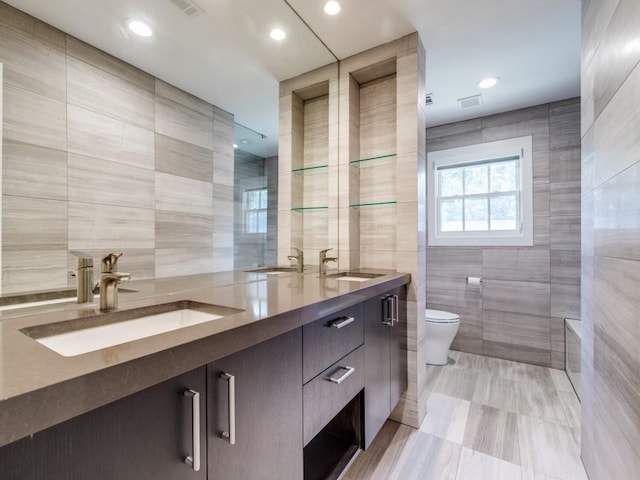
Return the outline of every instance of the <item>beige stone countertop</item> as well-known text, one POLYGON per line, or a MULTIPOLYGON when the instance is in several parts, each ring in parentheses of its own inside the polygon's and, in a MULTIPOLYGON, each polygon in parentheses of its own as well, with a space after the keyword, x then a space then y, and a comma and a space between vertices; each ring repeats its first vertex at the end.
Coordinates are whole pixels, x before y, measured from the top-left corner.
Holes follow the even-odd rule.
POLYGON ((152 307, 186 300, 232 308, 240 310, 215 320, 72 357, 64 357, 42 345, 21 331, 30 327, 51 328, 56 322, 70 322, 100 314, 97 304, 79 305, 71 302, 0 312, 0 447, 11 442, 241 350, 409 282, 410 275, 386 270, 363 270, 361 272, 380 273, 385 275, 361 282, 342 281, 329 277, 319 277, 317 273, 268 275, 259 273, 228 272, 127 282, 123 287, 135 291, 119 295, 119 312, 152 307))

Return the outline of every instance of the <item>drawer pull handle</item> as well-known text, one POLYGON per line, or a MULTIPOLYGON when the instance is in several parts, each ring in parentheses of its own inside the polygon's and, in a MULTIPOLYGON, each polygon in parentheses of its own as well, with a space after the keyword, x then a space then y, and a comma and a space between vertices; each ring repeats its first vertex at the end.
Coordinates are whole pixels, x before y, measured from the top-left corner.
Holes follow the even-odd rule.
POLYGON ((354 373, 355 369, 355 368, 348 366, 343 366, 345 367, 340 367, 340 370, 347 370, 340 377, 336 378, 332 376, 331 376, 326 379, 336 384, 340 384, 345 380, 352 374, 354 373))
POLYGON ((221 373, 220 379, 228 381, 228 431, 222 432, 221 437, 227 439, 230 445, 235 445, 236 439, 235 405, 235 376, 227 373, 221 373))
POLYGON ((355 321, 355 317, 341 317, 339 318, 331 321, 326 324, 327 327, 339 329, 355 321))
POLYGON ((200 470, 200 401, 199 403, 200 394, 196 391, 190 389, 184 390, 184 396, 191 398, 192 402, 192 456, 187 456, 184 460, 185 463, 191 467, 196 472, 200 470))

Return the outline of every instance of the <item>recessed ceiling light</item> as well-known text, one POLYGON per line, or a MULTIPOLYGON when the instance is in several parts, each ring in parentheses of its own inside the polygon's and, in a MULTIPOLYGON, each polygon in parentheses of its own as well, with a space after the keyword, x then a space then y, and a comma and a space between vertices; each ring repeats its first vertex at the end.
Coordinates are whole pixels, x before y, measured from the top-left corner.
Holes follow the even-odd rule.
POLYGON ((496 85, 500 79, 499 77, 495 76, 493 77, 489 77, 482 80, 478 83, 478 87, 485 89, 490 88, 496 85))
POLYGON ((239 146, 238 145, 234 143, 233 146, 234 149, 237 149, 239 146))
POLYGON ((341 9, 341 7, 337 0, 330 0, 325 3, 324 9, 325 13, 329 15, 335 15, 339 13, 341 9))
POLYGON ((131 31, 140 36, 144 37, 148 37, 152 36, 153 32, 149 26, 145 23, 137 20, 133 20, 128 22, 128 26, 131 31))
POLYGON ((274 28, 270 33, 271 38, 278 41, 282 40, 286 38, 286 34, 285 31, 280 28, 274 28))

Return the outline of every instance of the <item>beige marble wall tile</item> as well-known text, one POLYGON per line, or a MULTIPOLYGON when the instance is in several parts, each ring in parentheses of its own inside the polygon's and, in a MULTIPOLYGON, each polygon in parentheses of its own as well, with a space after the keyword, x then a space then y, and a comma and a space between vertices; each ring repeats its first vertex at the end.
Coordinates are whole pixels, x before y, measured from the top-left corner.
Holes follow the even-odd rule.
MULTIPOLYGON (((158 278, 202 273, 206 273, 214 271, 214 256, 213 247, 196 249, 192 248, 178 248, 156 249, 155 253, 156 261, 155 271, 158 278)), ((233 256, 232 251, 230 256, 232 261, 233 256)))
POLYGON ((568 147, 555 149, 550 151, 549 164, 549 176, 552 182, 567 182, 580 180, 581 176, 581 150, 580 146, 572 146, 568 147))
POLYGON ((531 249, 527 248, 500 247, 502 248, 486 248, 482 249, 482 277, 486 279, 499 280, 506 280, 538 282, 550 282, 550 253, 548 249, 542 248, 531 249))
POLYGON ((68 248, 72 250, 81 250, 89 246, 94 249, 118 250, 128 248, 137 248, 142 249, 154 247, 155 224, 153 209, 133 208, 129 207, 68 202, 69 241, 68 248))
POLYGON ((481 247, 427 247, 427 276, 448 277, 460 279, 464 279, 468 276, 482 276, 482 265, 483 251, 481 247))
POLYGON ((328 124, 329 120, 328 115, 329 99, 328 94, 324 96, 308 100, 304 102, 303 124, 304 138, 304 166, 307 167, 328 164, 328 124))
MULTIPOLYGON (((638 242, 638 234, 640 230, 640 178, 640 161, 621 174, 616 176, 596 190, 593 196, 588 197, 585 203, 592 202, 592 209, 591 230, 583 234, 583 250, 590 251, 594 248, 599 255, 640 260, 640 242, 638 242), (584 244, 584 240, 589 241, 588 245, 584 244)), ((586 214, 583 223, 584 224, 589 220, 586 214)))
POLYGON ((482 308, 482 294, 480 288, 467 285, 466 281, 462 279, 430 276, 427 265, 427 303, 432 304, 447 305, 459 307, 465 307, 482 308))
POLYGON ((65 152, 9 140, 5 140, 3 144, 2 172, 3 180, 2 191, 4 195, 24 196, 62 200, 67 200, 67 160, 65 152))
POLYGON ((155 96, 164 98, 209 117, 213 118, 213 106, 197 97, 158 79, 155 79, 155 96))
POLYGON ((492 280, 486 280, 483 289, 482 300, 484 309, 487 310, 544 316, 548 316, 550 309, 550 285, 547 283, 492 280))
POLYGON ((459 315, 460 319, 459 329, 452 344, 452 349, 481 355, 483 352, 483 325, 482 310, 478 308, 436 304, 432 303, 427 303, 427 308, 439 310, 449 311, 459 315))
POLYGON ((68 104, 68 151, 74 153, 150 169, 154 169, 154 131, 144 129, 83 109, 68 104))
POLYGON ((234 269, 233 260, 233 247, 214 247, 213 252, 213 271, 216 272, 225 271, 229 271, 234 269))
POLYGON ((488 142, 518 137, 532 135, 532 140, 533 152, 545 151, 549 151, 549 128, 548 105, 544 105, 537 107, 532 107, 529 109, 520 110, 506 114, 505 118, 497 118, 495 122, 489 117, 483 118, 482 142, 488 142), (524 117, 528 110, 535 111, 537 115, 532 115, 530 119, 517 121, 518 117, 522 116, 524 117), (544 114, 546 110, 546 117, 544 114))
POLYGON ((580 246, 580 216, 558 216, 550 218, 550 227, 551 231, 550 236, 550 245, 552 250, 579 250, 580 246))
POLYGON ((155 100, 155 132, 171 137, 211 150, 213 149, 213 119, 209 116, 186 107, 172 100, 157 96, 155 100))
POLYGON ((636 67, 596 120, 594 126, 594 147, 596 151, 594 166, 594 177, 599 184, 607 180, 626 169, 640 158, 640 132, 636 127, 640 122, 640 68, 636 67))
POLYGON ((214 177, 214 155, 212 151, 204 148, 169 137, 159 134, 155 134, 155 170, 161 172, 185 177, 206 182, 211 182, 214 177))
POLYGON ((66 71, 64 46, 65 42, 65 34, 5 4, 1 4, 0 9, 1 24, 0 31, 0 56, 3 64, 5 85, 10 85, 63 102, 66 100, 66 71))
MULTIPOLYGON (((537 151, 532 154, 533 159, 533 163, 532 167, 534 184, 548 183, 551 175, 550 171, 552 162, 558 163, 558 161, 550 151, 537 151)), ((580 155, 579 148, 578 150, 578 165, 580 155)), ((574 151, 577 149, 571 149, 574 151)))
POLYGON ((470 120, 428 128, 426 133, 427 137, 427 152, 449 149, 481 143, 482 143, 482 120, 478 118, 470 120))
POLYGON ((551 352, 547 349, 544 350, 520 345, 515 345, 511 343, 504 343, 485 340, 483 343, 483 355, 494 357, 546 367, 550 366, 551 352))
POLYGON ((577 180, 562 182, 553 182, 550 186, 550 216, 571 215, 580 215, 581 195, 581 186, 579 176, 577 180))
POLYGON ((3 254, 8 251, 45 250, 67 250, 67 205, 65 201, 3 195, 2 200, 3 204, 2 215, 2 244, 3 254))
POLYGON ((367 158, 396 152, 396 80, 394 75, 361 86, 360 91, 360 158, 367 158))
POLYGON ((154 208, 154 174, 152 170, 135 167, 116 162, 112 162, 85 156, 68 153, 68 198, 70 202, 91 203, 150 209, 154 208))
POLYGON ((184 248, 206 248, 213 246, 213 219, 211 216, 171 212, 158 210, 155 215, 155 246, 159 249, 184 248))
POLYGON ((145 89, 153 92, 155 87, 155 79, 147 73, 123 61, 85 43, 67 34, 66 43, 66 51, 68 55, 120 78, 145 89))
POLYGON ((4 250, 2 256, 2 286, 3 294, 39 290, 51 290, 65 288, 67 284, 67 250, 40 250, 4 250))
POLYGON ((233 155, 218 153, 214 151, 213 156, 213 179, 214 183, 229 186, 234 186, 234 162, 233 155))
POLYGON ((155 203, 156 209, 161 210, 196 214, 203 215, 211 215, 213 207, 213 189, 211 183, 194 180, 183 177, 162 173, 155 172, 155 203))
POLYGON ((153 94, 148 90, 131 83, 103 70, 99 69, 72 57, 67 57, 67 99, 68 103, 145 129, 152 130, 154 126, 154 101, 153 94))
POLYGON ((549 126, 550 130, 549 149, 554 149, 580 146, 580 129, 581 125, 580 116, 580 98, 571 99, 550 103, 550 110, 549 126))
POLYGON ((233 155, 234 151, 233 143, 234 145, 234 119, 233 115, 214 106, 213 139, 213 148, 214 152, 229 155, 233 155))
POLYGON ((21 142, 64 151, 67 146, 66 108, 65 103, 6 84, 4 88, 3 97, 3 138, 21 142))
POLYGON ((522 315, 524 314, 498 312, 485 309, 483 313, 483 339, 494 342, 526 346, 544 350, 551 350, 551 339, 550 318, 546 316, 522 315))
POLYGON ((621 1, 613 14, 607 28, 602 31, 594 58, 595 65, 594 86, 595 116, 599 116, 613 96, 617 94, 640 59, 640 52, 633 48, 626 48, 621 50, 620 46, 633 45, 637 34, 636 28, 640 21, 640 6, 635 2, 621 1))

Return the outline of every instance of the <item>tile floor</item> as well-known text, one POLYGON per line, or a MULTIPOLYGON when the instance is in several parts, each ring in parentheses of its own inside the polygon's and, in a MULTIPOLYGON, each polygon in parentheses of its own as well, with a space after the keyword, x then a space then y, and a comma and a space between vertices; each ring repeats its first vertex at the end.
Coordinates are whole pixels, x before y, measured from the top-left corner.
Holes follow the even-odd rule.
POLYGON ((428 414, 418 430, 388 420, 368 451, 361 452, 343 476, 343 480, 397 479, 444 480, 588 480, 579 456, 580 426, 580 405, 568 379, 563 371, 455 351, 451 351, 449 364, 443 367, 427 366, 429 387, 428 414))

